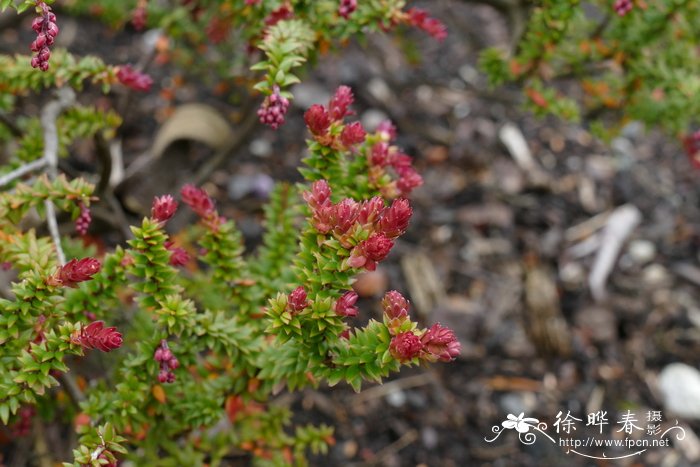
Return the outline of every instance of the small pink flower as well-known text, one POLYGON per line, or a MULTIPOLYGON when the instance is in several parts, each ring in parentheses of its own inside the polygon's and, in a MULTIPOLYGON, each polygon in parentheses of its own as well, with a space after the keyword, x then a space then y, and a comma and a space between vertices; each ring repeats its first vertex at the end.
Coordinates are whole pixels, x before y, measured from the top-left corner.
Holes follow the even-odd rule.
POLYGON ((397 291, 393 290, 388 292, 387 292, 381 302, 384 313, 389 319, 402 319, 408 317, 409 302, 397 291))
POLYGON ((633 9, 634 5, 632 0, 616 0, 614 4, 614 9, 616 13, 620 16, 624 16, 633 9))
POLYGON ((76 287, 77 283, 86 281, 91 279, 93 275, 99 272, 101 268, 101 264, 99 260, 88 257, 79 260, 77 259, 73 259, 60 268, 55 276, 59 284, 69 287, 76 287))
POLYGON ((340 5, 338 11, 339 15, 346 19, 348 19, 351 14, 357 9, 357 0, 341 0, 340 5))
POLYGON ((447 362, 454 360, 460 354, 461 346, 452 330, 442 326, 437 322, 421 337, 421 341, 426 359, 430 360, 435 359, 447 362))
POLYGON ((354 97, 351 89, 347 86, 340 86, 330 101, 329 108, 330 117, 332 121, 340 121, 346 116, 353 114, 349 109, 350 105, 354 102, 354 97))
POLYGON ((75 223, 75 228, 79 235, 84 236, 86 235, 92 219, 91 214, 89 208, 82 203, 80 203, 80 214, 75 223))
POLYGON ((186 204, 199 216, 203 218, 208 218, 215 212, 214 203, 207 193, 202 189, 190 184, 186 184, 181 190, 182 201, 186 204))
POLYGON ((288 296, 288 301, 287 299, 288 307, 294 312, 300 312, 308 306, 307 294, 302 285, 293 290, 288 296))
POLYGON ((85 327, 81 328, 80 332, 71 336, 71 341, 75 344, 79 345, 86 349, 97 349, 106 352, 119 348, 122 344, 122 335, 117 331, 115 327, 104 328, 104 321, 94 321, 85 327))
POLYGON ((136 7, 132 10, 131 15, 131 22, 133 26, 136 31, 140 31, 144 29, 147 23, 147 17, 146 0, 139 0, 136 7))
POLYGON ((47 71, 49 67, 49 59, 51 55, 49 48, 54 43, 55 39, 59 32, 58 26, 56 24, 56 18, 55 14, 51 12, 51 8, 43 1, 40 1, 35 4, 41 11, 41 16, 34 19, 32 23, 32 28, 37 34, 37 38, 31 43, 30 49, 37 54, 31 60, 31 67, 38 68, 42 71, 47 71))
POLYGON ((362 143, 365 139, 366 133, 360 122, 353 122, 343 128, 340 138, 344 146, 350 147, 356 144, 362 143))
POLYGON ((340 316, 349 317, 353 317, 357 316, 359 311, 355 304, 358 298, 358 294, 353 291, 347 291, 338 299, 335 305, 335 312, 340 316))
POLYGON ((307 126, 313 135, 322 136, 327 133, 331 123, 330 117, 325 107, 318 104, 314 104, 304 113, 304 119, 307 126))
POLYGON ((176 378, 172 370, 179 367, 179 362, 172 352, 169 348, 167 341, 164 338, 154 352, 154 360, 159 363, 159 368, 158 381, 162 383, 173 383, 176 378))
POLYGON ((406 331, 395 336, 391 339, 389 350, 394 357, 401 362, 410 361, 419 355, 423 347, 419 337, 410 331, 406 331))
POLYGON ((173 216, 177 208, 178 204, 171 195, 166 195, 154 198, 152 205, 151 217, 158 222, 165 222, 173 216))
POLYGON ((149 91, 153 83, 152 78, 146 74, 135 70, 129 65, 124 65, 119 67, 118 66, 117 78, 121 84, 137 91, 142 91, 144 92, 149 91))
POLYGON ((270 13, 265 19, 265 25, 269 27, 274 25, 280 21, 292 18, 294 15, 289 5, 284 4, 278 8, 270 13))
POLYGON ((289 100, 281 95, 279 86, 274 85, 272 94, 271 94, 265 98, 257 113, 260 122, 267 125, 276 130, 285 122, 285 114, 286 114, 290 104, 289 100))

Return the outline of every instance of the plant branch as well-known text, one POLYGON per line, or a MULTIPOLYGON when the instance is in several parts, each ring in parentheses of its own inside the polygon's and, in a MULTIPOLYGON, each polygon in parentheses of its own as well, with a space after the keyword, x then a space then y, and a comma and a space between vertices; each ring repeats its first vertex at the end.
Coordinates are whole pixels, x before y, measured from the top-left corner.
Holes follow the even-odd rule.
POLYGON ((32 171, 41 169, 47 165, 47 159, 41 158, 26 164, 0 177, 0 187, 4 186, 32 171))
MULTIPOLYGON (((43 131, 44 147, 43 158, 47 166, 47 172, 50 180, 54 180, 58 174, 58 158, 59 142, 56 121, 60 113, 75 102, 75 92, 69 87, 58 89, 56 99, 47 104, 42 112, 41 121, 43 131)), ((55 247, 59 262, 62 266, 66 262, 64 253, 62 249, 59 230, 54 206, 52 200, 46 199, 45 204, 46 215, 48 227, 55 247)))

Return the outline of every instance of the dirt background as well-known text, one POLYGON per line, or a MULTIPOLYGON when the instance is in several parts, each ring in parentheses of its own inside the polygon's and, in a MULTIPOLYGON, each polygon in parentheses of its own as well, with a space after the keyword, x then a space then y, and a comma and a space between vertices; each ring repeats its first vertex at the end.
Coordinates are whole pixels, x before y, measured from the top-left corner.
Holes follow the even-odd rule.
MULTIPOLYGON (((700 272, 697 253, 700 223, 697 175, 676 141, 632 123, 609 145, 596 140, 583 125, 570 125, 554 119, 537 119, 522 110, 518 88, 490 89, 476 65, 479 50, 486 45, 509 43, 506 21, 491 7, 458 1, 417 2, 446 24, 451 34, 442 44, 414 30, 401 40, 377 34, 361 45, 351 42, 336 55, 321 58, 299 88, 286 125, 276 132, 257 124, 226 163, 209 174, 206 184, 227 216, 236 219, 251 249, 261 240, 260 210, 271 179, 300 180, 295 169, 304 151, 303 109, 312 103, 326 101, 337 85, 346 84, 355 89, 357 114, 368 128, 389 117, 398 126, 398 145, 414 157, 426 183, 412 197, 415 213, 410 229, 376 274, 363 277, 358 285, 363 297, 361 321, 380 316, 377 297, 390 288, 406 292, 424 324, 439 321, 454 328, 463 346, 462 356, 453 363, 404 370, 381 386, 371 385, 357 395, 348 386, 281 396, 280 401, 297 409, 297 420, 336 425, 336 442, 328 457, 313 457, 313 465, 466 466, 700 465, 699 424, 687 414, 668 411, 658 384, 660 370, 670 363, 697 364, 700 347, 700 272), (591 459, 568 452, 540 435, 532 445, 522 444, 514 430, 504 431, 494 443, 485 442, 510 414, 534 417, 548 425, 547 434, 555 435, 553 424, 559 410, 583 419, 573 437, 581 439, 596 432, 585 426, 586 413, 607 410, 609 422, 599 439, 620 438, 619 417, 629 409, 645 429, 647 411, 662 410, 664 430, 677 419, 687 432, 686 439, 621 460, 591 459), (641 216, 613 263, 604 299, 594 299, 587 282, 597 255, 607 242, 600 234, 625 204, 641 216), (525 146, 532 160, 519 158, 525 146)), ((153 91, 144 96, 118 97, 110 103, 130 109, 120 135, 126 160, 130 162, 149 146, 173 104, 196 101, 212 105, 245 126, 242 108, 228 105, 195 82, 184 82, 172 96, 172 68, 152 64, 149 69, 156 80, 153 91)), ((165 154, 166 166, 144 169, 148 183, 140 179, 116 193, 128 218, 134 218, 153 193, 167 192, 191 178, 213 154, 203 145, 176 144, 165 154)), ((143 61, 143 36, 131 30, 112 34, 88 18, 64 18, 60 28, 71 52, 96 52, 111 64, 143 61), (78 40, 88 32, 104 39, 92 42, 78 40)), ((77 148, 64 168, 77 174, 96 170, 93 147, 77 148)), ((32 41, 26 18, 19 33, 3 29, 3 48, 32 41)), ((625 448, 581 451, 599 457, 624 456, 636 451, 625 448)), ((97 208, 95 229, 109 230, 109 212, 101 217, 97 208)), ((111 233, 103 241, 119 241, 119 234, 111 233)), ((691 391, 698 401, 700 387, 689 385, 691 391)))

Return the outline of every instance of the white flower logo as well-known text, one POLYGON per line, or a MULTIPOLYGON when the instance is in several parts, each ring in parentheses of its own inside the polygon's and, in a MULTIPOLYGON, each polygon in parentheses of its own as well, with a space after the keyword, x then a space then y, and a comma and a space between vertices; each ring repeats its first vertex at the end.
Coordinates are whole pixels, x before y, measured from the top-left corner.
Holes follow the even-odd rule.
POLYGON ((514 429, 520 433, 527 433, 532 427, 536 427, 540 420, 533 418, 524 418, 524 413, 520 413, 517 417, 512 414, 508 414, 507 418, 508 419, 502 422, 502 426, 507 429, 514 429))

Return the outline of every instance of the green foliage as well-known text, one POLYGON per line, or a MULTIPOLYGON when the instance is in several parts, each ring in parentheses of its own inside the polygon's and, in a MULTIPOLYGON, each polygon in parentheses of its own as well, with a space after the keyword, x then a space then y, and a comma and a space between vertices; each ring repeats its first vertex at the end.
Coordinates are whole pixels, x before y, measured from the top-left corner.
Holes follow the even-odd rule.
POLYGON ((698 123, 697 116, 700 112, 700 58, 697 53, 697 31, 700 26, 700 4, 686 0, 667 0, 637 3, 625 16, 618 16, 613 9, 613 2, 602 0, 591 2, 544 0, 536 3, 528 20, 526 32, 514 53, 509 56, 494 48, 482 51, 480 64, 494 86, 515 81, 524 87, 528 108, 539 114, 554 114, 573 121, 584 115, 597 128, 607 128, 601 136, 613 135, 629 120, 638 120, 649 126, 660 126, 674 134, 686 132, 698 123), (563 98, 564 94, 578 98, 563 98))

